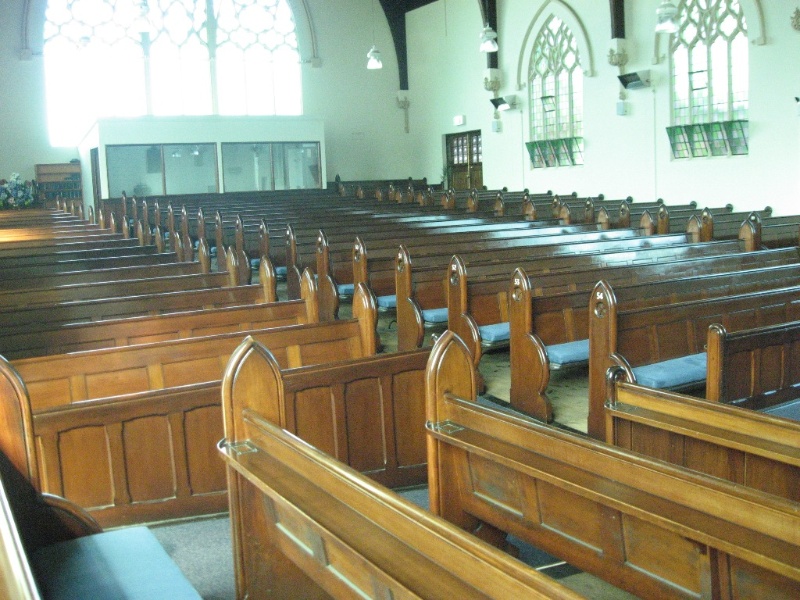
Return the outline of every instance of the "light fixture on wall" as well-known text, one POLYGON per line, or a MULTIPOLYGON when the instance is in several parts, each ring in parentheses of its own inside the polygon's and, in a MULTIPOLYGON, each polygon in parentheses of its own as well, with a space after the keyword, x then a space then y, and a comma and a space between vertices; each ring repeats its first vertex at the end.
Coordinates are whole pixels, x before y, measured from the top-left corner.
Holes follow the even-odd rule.
POLYGON ((516 97, 513 95, 506 95, 506 96, 489 99, 497 111, 500 112, 507 111, 516 108, 516 97))
POLYGON ((480 51, 485 53, 498 52, 497 34, 488 23, 486 23, 480 36, 480 51))
POLYGON ((479 51, 486 53, 498 52, 497 34, 491 26, 489 22, 490 21, 488 4, 486 0, 481 0, 482 4, 482 14, 484 18, 484 27, 480 35, 480 42, 479 51))
POLYGON ((672 34, 677 33, 679 28, 677 17, 678 17, 678 9, 673 3, 665 0, 661 2, 656 11, 657 22, 655 30, 658 32, 672 34))
POLYGON ((375 0, 372 0, 372 17, 373 39, 373 44, 367 55, 368 60, 367 65, 367 69, 372 70, 382 69, 382 60, 380 52, 377 48, 375 42, 375 9, 374 11, 375 0))

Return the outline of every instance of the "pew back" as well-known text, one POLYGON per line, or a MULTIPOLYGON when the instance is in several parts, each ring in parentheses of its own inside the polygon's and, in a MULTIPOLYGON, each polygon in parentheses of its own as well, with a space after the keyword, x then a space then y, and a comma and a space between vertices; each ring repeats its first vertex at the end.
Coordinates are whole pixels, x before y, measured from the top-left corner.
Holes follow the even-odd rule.
POLYGON ((622 448, 798 502, 800 502, 800 424, 795 422, 729 406, 707 402, 682 394, 625 383, 622 369, 611 369, 608 378, 608 399, 605 406, 607 442, 622 448))
POLYGON ((577 594, 455 527, 417 507, 281 429, 257 411, 235 403, 224 408, 238 413, 225 415, 226 424, 235 420, 242 424, 235 434, 228 429, 219 451, 230 469, 229 488, 231 497, 240 499, 231 512, 238 597, 335 598, 368 597, 378 598, 473 599, 541 598, 556 599, 579 598, 577 594))
POLYGON ((466 347, 449 331, 435 343, 426 375, 428 434, 430 438, 428 462, 432 512, 470 531, 483 531, 501 544, 508 531, 571 563, 640 596, 665 598, 716 597, 724 588, 731 598, 764 597, 792 598, 800 581, 800 516, 798 504, 607 446, 600 442, 552 428, 520 415, 476 404, 474 367, 466 347))

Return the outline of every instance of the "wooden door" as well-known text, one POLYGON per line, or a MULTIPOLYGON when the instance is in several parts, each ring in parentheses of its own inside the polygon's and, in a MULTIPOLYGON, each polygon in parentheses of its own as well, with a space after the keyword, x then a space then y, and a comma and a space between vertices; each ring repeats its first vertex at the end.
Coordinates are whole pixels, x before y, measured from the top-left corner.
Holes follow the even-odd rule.
POLYGON ((446 143, 447 161, 449 177, 448 185, 455 190, 465 190, 475 188, 481 189, 483 185, 482 160, 482 136, 480 130, 463 133, 446 135, 446 143))

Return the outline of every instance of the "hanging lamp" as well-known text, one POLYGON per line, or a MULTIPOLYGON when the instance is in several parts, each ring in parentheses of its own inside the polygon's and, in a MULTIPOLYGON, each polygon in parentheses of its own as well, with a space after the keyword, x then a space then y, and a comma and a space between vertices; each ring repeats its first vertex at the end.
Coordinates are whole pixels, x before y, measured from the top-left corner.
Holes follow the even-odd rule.
POLYGON ((381 54, 375 43, 375 9, 374 11, 375 0, 372 0, 372 20, 373 44, 367 55, 367 70, 377 70, 383 67, 381 54))
POLYGON ((484 27, 480 36, 480 51, 485 53, 498 52, 497 34, 489 24, 487 23, 484 27))

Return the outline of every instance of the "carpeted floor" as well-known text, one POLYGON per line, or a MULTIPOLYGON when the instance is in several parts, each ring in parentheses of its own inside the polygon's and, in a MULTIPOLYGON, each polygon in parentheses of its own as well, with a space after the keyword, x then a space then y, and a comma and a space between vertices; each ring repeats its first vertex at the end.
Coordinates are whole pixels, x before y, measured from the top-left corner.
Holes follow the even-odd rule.
POLYGON ((205 518, 153 525, 149 527, 163 546, 205 600, 232 600, 236 599, 230 523, 228 514, 205 518))

